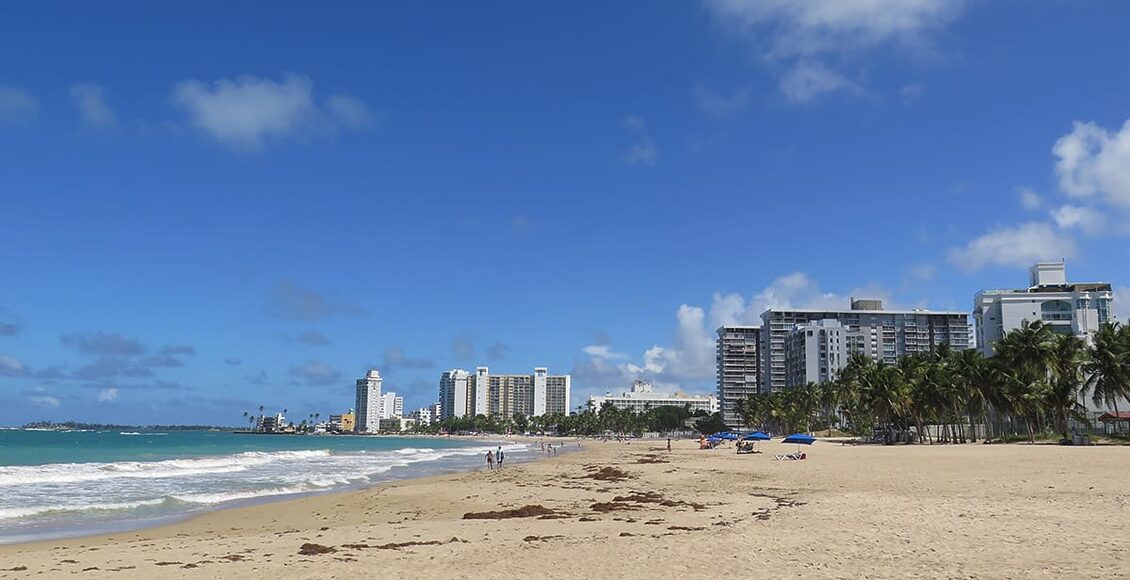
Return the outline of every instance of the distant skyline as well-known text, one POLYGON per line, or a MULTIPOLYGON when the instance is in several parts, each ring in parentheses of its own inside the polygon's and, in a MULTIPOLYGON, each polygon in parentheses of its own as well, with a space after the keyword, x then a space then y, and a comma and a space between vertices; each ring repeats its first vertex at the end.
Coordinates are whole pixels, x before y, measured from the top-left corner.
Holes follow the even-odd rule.
POLYGON ((1118 319, 1130 318, 1130 72, 1125 65, 1130 4, 1095 0, 1032 3, 1015 0, 710 0, 683 2, 457 3, 256 3, 22 2, 0 5, 0 370, 0 425, 43 419, 108 422, 237 424, 258 405, 328 415, 353 406, 353 382, 369 368, 380 368, 386 390, 405 396, 405 412, 435 402, 442 370, 486 365, 496 372, 525 373, 538 366, 573 375, 573 407, 593 393, 619 392, 641 377, 661 390, 714 391, 714 327, 755 321, 766 307, 846 307, 849 296, 883 299, 886 305, 970 311, 975 291, 1023 286, 1032 261, 1067 258, 1070 280, 1112 282, 1118 319))

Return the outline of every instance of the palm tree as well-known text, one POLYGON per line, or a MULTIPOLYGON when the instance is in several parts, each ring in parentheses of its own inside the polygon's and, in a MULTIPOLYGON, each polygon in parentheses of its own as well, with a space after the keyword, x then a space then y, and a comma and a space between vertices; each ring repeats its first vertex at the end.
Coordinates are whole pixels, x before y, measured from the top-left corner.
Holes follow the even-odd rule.
POLYGON ((1093 403, 1097 406, 1113 409, 1117 417, 1119 411, 1118 404, 1120 399, 1130 398, 1130 327, 1116 322, 1104 324, 1094 334, 1091 345, 1088 349, 1084 367, 1086 378, 1085 390, 1091 391, 1093 403))
POLYGON ((1085 406, 1079 402, 1085 385, 1082 370, 1085 352, 1085 343, 1073 335, 1059 334, 1054 339, 1050 370, 1051 375, 1046 393, 1048 406, 1053 415, 1058 432, 1066 439, 1068 435, 1068 419, 1072 418, 1085 424, 1089 424, 1085 406))

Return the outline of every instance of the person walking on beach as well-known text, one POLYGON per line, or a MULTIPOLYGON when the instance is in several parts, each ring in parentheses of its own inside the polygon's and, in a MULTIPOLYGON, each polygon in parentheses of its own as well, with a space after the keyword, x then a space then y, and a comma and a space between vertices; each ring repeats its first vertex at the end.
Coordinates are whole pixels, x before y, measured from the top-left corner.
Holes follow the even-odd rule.
POLYGON ((671 450, 671 439, 669 436, 667 439, 667 451, 670 452, 671 450))
POLYGON ((498 468, 502 467, 504 459, 504 453, 499 446, 496 457, 498 468))
POLYGON ((486 461, 489 469, 494 469, 494 456, 492 451, 488 450, 486 454, 486 461))

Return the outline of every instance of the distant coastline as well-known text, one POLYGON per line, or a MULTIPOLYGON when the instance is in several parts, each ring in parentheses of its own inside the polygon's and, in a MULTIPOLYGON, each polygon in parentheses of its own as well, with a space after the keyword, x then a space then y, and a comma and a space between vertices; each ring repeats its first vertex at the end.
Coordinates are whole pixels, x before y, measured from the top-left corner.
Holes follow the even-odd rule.
POLYGON ((76 430, 109 431, 117 430, 122 431, 232 431, 239 428, 231 426, 197 425, 138 425, 89 423, 70 421, 61 422, 39 421, 29 423, 16 427, 5 427, 9 429, 42 430, 76 430))

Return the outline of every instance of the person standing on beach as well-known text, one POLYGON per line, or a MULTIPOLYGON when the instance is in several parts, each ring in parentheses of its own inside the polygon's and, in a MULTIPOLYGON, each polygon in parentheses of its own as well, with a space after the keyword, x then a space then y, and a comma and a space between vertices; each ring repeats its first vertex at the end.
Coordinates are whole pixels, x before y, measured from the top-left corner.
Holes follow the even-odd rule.
POLYGON ((488 450, 486 454, 486 461, 489 469, 494 469, 494 456, 492 451, 488 450))
POLYGON ((502 467, 504 459, 504 453, 499 446, 496 457, 498 468, 502 467))
POLYGON ((670 452, 671 450, 671 439, 669 436, 667 439, 667 451, 670 452))

